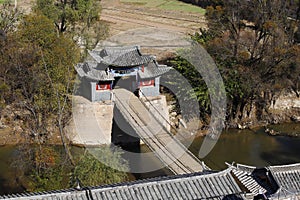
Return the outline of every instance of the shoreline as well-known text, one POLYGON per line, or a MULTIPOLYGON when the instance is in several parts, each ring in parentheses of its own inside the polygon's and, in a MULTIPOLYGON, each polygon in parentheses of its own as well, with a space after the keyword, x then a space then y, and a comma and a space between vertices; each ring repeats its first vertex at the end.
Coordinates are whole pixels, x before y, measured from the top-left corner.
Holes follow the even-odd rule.
MULTIPOLYGON (((225 131, 232 130, 249 130, 254 132, 258 132, 260 129, 264 129, 264 133, 270 136, 277 136, 292 137, 299 138, 300 136, 300 123, 298 122, 284 122, 286 123, 270 124, 250 127, 244 128, 227 128, 222 131, 227 130, 225 131)), ((26 141, 25 137, 23 136, 22 132, 16 132, 13 128, 7 127, 5 128, 1 128, 0 131, 0 147, 12 145, 29 144, 34 144, 36 143, 32 141, 30 142, 26 141)), ((58 133, 54 133, 49 137, 49 141, 45 144, 50 145, 62 145, 61 138, 60 140, 60 135, 58 133)), ((190 137, 196 138, 201 137, 205 137, 207 134, 207 130, 199 130, 190 137)), ((70 144, 71 146, 78 147, 84 147, 84 145, 70 144)))

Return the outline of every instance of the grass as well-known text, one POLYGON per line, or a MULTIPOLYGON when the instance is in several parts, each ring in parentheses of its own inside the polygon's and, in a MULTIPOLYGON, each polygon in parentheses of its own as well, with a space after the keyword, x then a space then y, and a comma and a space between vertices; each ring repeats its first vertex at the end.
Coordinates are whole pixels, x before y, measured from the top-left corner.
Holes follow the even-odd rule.
POLYGON ((186 12, 199 13, 204 14, 206 10, 200 7, 182 2, 178 0, 150 0, 152 1, 146 0, 121 0, 122 3, 133 4, 138 5, 142 5, 147 7, 158 8, 165 10, 169 10, 186 12))
POLYGON ((159 7, 163 9, 178 11, 188 12, 192 12, 205 14, 205 10, 202 8, 198 6, 196 6, 189 4, 177 1, 170 1, 160 6, 159 7))

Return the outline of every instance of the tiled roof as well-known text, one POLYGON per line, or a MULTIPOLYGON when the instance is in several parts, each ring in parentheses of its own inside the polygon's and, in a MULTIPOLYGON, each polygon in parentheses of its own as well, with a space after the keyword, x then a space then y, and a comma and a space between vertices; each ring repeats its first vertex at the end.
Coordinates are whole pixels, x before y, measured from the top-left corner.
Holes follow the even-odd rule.
POLYGON ((46 194, 31 194, 15 196, 5 196, 2 198, 13 199, 21 199, 25 200, 34 199, 45 199, 49 200, 60 199, 75 199, 114 200, 134 200, 141 199, 139 200, 167 199, 171 200, 188 199, 190 200, 197 199, 237 200, 244 199, 241 190, 230 173, 229 169, 220 172, 208 174, 199 173, 159 178, 138 181, 91 188, 85 188, 80 191, 72 190, 53 192, 46 194))
POLYGON ((125 185, 121 187, 104 189, 96 189, 91 192, 99 199, 113 199, 117 200, 130 199, 142 199, 146 200, 155 199, 175 199, 173 200, 183 199, 243 199, 240 194, 242 193, 241 189, 238 186, 231 175, 229 169, 221 172, 205 175, 196 175, 188 177, 183 176, 178 178, 156 181, 150 181, 146 183, 140 184, 129 185, 125 185))
MULTIPOLYGON (((268 199, 294 199, 299 198, 299 173, 300 163, 291 165, 275 166, 260 169, 250 166, 238 164, 236 167, 230 165, 228 169, 220 172, 204 171, 204 172, 155 178, 124 183, 94 187, 84 188, 78 190, 72 189, 58 191, 17 194, 0 196, 0 199, 43 200, 66 200, 70 199, 95 200, 124 200, 129 199, 134 200, 167 199, 172 200, 185 199, 189 200, 194 199, 202 199, 231 200, 245 199, 244 195, 246 191, 238 186, 240 180, 244 178, 251 181, 244 185, 250 186, 255 184, 249 184, 254 181, 249 179, 249 172, 255 181, 257 181, 257 176, 262 176, 262 172, 257 174, 256 170, 264 169, 264 173, 268 178, 273 177, 279 186, 278 191, 272 195, 268 195, 268 199), (236 175, 240 171, 245 172, 236 175)), ((252 197, 247 195, 247 198, 252 197)))
POLYGON ((236 167, 232 166, 230 166, 234 175, 249 192, 254 195, 267 193, 267 190, 261 185, 263 185, 261 181, 256 176, 256 172, 255 174, 256 167, 249 166, 247 165, 237 164, 237 166, 236 167))
POLYGON ((100 51, 92 50, 94 51, 88 51, 89 55, 98 63, 101 63, 102 59, 100 55, 100 51))
POLYGON ((268 167, 272 175, 279 187, 279 189, 277 193, 283 192, 281 193, 300 195, 300 163, 296 164, 286 165, 276 166, 272 166, 268 167))
POLYGON ((99 81, 110 81, 114 80, 114 76, 111 72, 107 71, 93 69, 95 68, 92 66, 90 66, 90 63, 81 63, 76 66, 75 67, 75 68, 77 72, 80 77, 85 77, 92 80, 99 81))
POLYGON ((70 200, 68 199, 76 200, 80 200, 78 199, 85 200, 89 200, 88 193, 88 191, 82 190, 69 189, 67 190, 54 191, 46 192, 24 193, 25 194, 14 194, 10 195, 0 196, 0 199, 23 200, 70 200))
POLYGON ((165 73, 169 71, 172 68, 165 65, 158 65, 154 60, 146 65, 145 66, 143 70, 139 70, 138 75, 139 73, 140 78, 144 79, 148 78, 152 78, 160 76, 165 73))
POLYGON ((89 53, 93 59, 94 58, 98 63, 105 63, 106 65, 110 65, 116 67, 125 67, 136 66, 140 65, 145 64, 155 59, 153 56, 147 55, 143 55, 141 54, 138 46, 133 46, 131 47, 107 47, 100 51, 94 50, 89 52, 89 53))
POLYGON ((130 46, 128 47, 107 47, 100 51, 94 50, 88 52, 92 59, 84 63, 79 63, 75 68, 80 77, 86 77, 92 80, 98 80, 107 81, 114 80, 114 75, 108 71, 104 71, 105 68, 110 66, 117 67, 128 67, 141 66, 141 65, 145 66, 143 71, 139 71, 139 76, 143 79, 149 78, 153 78, 161 75, 169 71, 171 67, 164 65, 158 65, 156 61, 155 62, 155 57, 147 55, 145 56, 141 54, 138 46, 130 46))

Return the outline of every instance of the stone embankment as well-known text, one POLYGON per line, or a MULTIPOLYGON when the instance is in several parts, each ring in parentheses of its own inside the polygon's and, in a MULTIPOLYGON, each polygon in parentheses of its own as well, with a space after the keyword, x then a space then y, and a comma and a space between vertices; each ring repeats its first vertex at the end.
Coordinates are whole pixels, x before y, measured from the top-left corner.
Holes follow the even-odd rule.
MULTIPOLYGON (((115 102, 110 100, 101 102, 91 102, 83 97, 79 96, 73 96, 73 117, 70 124, 65 129, 70 140, 72 144, 82 146, 97 146, 101 145, 114 143, 119 144, 123 144, 135 142, 140 140, 137 138, 131 137, 132 133, 127 133, 128 122, 122 121, 122 117, 120 112, 115 108, 115 102)), ((147 116, 150 118, 154 117, 160 121, 164 127, 170 130, 168 118, 169 120, 166 98, 162 95, 156 97, 142 98, 140 99, 148 109, 152 116, 147 116)))
MULTIPOLYGON (((260 104, 254 101, 250 104, 246 105, 235 115, 236 117, 227 121, 227 126, 231 128, 235 128, 242 129, 255 127, 260 126, 266 126, 272 124, 276 124, 290 122, 300 122, 300 98, 296 94, 296 93, 290 90, 287 90, 279 93, 273 94, 269 92, 262 94, 261 102, 260 104)), ((269 133, 275 135, 276 133, 270 129, 265 131, 269 133)))

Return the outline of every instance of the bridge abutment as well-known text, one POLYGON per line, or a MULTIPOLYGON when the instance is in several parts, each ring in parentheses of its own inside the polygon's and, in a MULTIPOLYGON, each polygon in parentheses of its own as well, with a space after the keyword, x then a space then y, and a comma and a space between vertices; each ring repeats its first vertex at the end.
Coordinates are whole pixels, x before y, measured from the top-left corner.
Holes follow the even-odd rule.
POLYGON ((111 144, 112 137, 111 132, 112 132, 113 116, 113 110, 114 106, 112 100, 106 101, 96 102, 92 102, 85 98, 81 96, 73 96, 73 118, 65 129, 68 138, 73 145, 84 146, 96 146, 108 144, 111 144))
MULTIPOLYGON (((92 102, 81 96, 73 96, 73 119, 65 129, 70 142, 75 145, 82 146, 94 146, 114 144, 129 145, 135 143, 144 144, 137 134, 124 118, 118 109, 114 106, 114 102, 110 100, 108 101, 92 102)), ((163 94, 155 97, 141 97, 140 99, 149 110, 151 114, 150 118, 156 118, 164 126, 166 130, 170 131, 169 115, 166 98, 163 94)))

